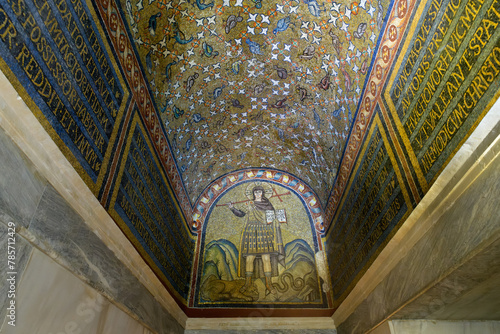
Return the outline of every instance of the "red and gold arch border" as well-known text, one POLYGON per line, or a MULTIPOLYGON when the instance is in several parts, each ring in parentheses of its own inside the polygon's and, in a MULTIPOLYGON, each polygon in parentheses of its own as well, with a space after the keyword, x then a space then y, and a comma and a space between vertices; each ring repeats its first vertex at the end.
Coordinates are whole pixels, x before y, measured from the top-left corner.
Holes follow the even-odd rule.
POLYGON ((417 2, 416 0, 397 0, 389 16, 377 54, 373 64, 371 73, 361 96, 357 114, 344 154, 333 189, 325 209, 325 227, 327 230, 334 217, 345 189, 357 156, 360 150, 363 139, 367 131, 370 121, 373 116, 377 103, 381 101, 381 92, 391 67, 395 60, 397 50, 402 40, 405 31, 408 25, 411 14, 417 2))
POLYGON ((314 192, 306 183, 294 176, 285 172, 270 169, 256 168, 236 171, 221 177, 212 182, 202 193, 195 204, 193 212, 192 228, 194 232, 199 234, 201 231, 211 207, 220 197, 227 190, 238 184, 251 180, 256 181, 260 180, 265 181, 271 181, 295 192, 303 201, 313 221, 317 233, 321 234, 325 231, 324 224, 324 215, 318 197, 314 192))
POLYGON ((154 103, 150 92, 147 85, 147 80, 142 73, 140 65, 132 46, 133 42, 129 38, 126 29, 126 25, 115 0, 99 0, 94 3, 105 24, 108 35, 121 64, 123 67, 126 79, 131 88, 132 93, 137 103, 138 109, 145 122, 153 144, 157 152, 161 158, 161 162, 175 191, 176 196, 183 214, 187 218, 192 215, 192 210, 188 196, 183 185, 179 171, 177 167, 158 113, 155 109, 154 103))

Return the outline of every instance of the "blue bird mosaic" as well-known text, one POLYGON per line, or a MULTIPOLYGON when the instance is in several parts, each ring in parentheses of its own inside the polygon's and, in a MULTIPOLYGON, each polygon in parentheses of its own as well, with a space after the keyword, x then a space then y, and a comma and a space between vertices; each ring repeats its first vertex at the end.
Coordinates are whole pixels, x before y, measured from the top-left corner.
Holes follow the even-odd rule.
POLYGON ((326 10, 324 4, 323 5, 319 5, 317 1, 318 0, 303 0, 305 4, 307 4, 309 10, 311 14, 312 15, 316 17, 320 17, 321 13, 322 12, 326 12, 326 10))
POLYGON ((155 36, 156 32, 157 24, 157 18, 159 18, 162 16, 161 12, 158 12, 158 13, 151 15, 148 22, 148 27, 149 31, 152 36, 155 36))
POLYGON ((202 114, 198 113, 194 113, 196 114, 193 114, 192 118, 195 123, 199 123, 201 121, 206 119, 200 115, 202 114))
POLYGON ((173 25, 173 30, 174 34, 173 38, 175 39, 178 44, 185 44, 189 43, 193 40, 193 36, 188 39, 186 39, 184 34, 181 30, 180 32, 179 26, 177 22, 174 22, 173 25))
POLYGON ((253 1, 255 4, 255 8, 259 9, 262 8, 262 0, 250 0, 253 1))
POLYGON ((235 75, 239 74, 240 70, 240 66, 242 62, 243 61, 238 60, 238 61, 233 62, 230 69, 227 70, 230 71, 235 75))
POLYGON ((225 85, 222 85, 222 86, 215 88, 213 92, 213 99, 216 100, 222 93, 222 91, 225 87, 225 85))
POLYGON ((184 114, 184 110, 180 110, 177 106, 174 106, 173 109, 173 114, 175 119, 177 119, 184 114))
POLYGON ((337 109, 332 112, 332 116, 338 118, 340 118, 340 114, 343 110, 343 107, 341 107, 337 109))
POLYGON ((178 63, 175 61, 172 62, 166 65, 165 70, 165 75, 167 82, 170 82, 172 73, 171 67, 178 63))
POLYGON ((283 18, 278 21, 275 29, 273 29, 273 34, 275 35, 279 32, 283 32, 291 25, 295 25, 295 24, 291 22, 290 16, 286 16, 288 17, 283 18))
POLYGON ((215 57, 219 55, 219 53, 218 51, 214 51, 213 47, 205 42, 203 42, 202 45, 203 51, 205 56, 210 58, 211 57, 215 57))
POLYGON ((192 143, 192 136, 190 136, 186 142, 185 145, 185 151, 189 151, 191 149, 192 143))
POLYGON ((214 2, 213 1, 209 3, 205 3, 205 1, 199 0, 195 0, 195 3, 193 3, 193 7, 195 4, 199 10, 204 10, 210 8, 212 8, 214 6, 214 2))
POLYGON ((259 55, 264 55, 264 54, 261 49, 261 45, 257 43, 250 40, 251 39, 246 39, 246 42, 248 46, 251 53, 259 55))
POLYGON ((323 122, 323 121, 319 115, 316 111, 317 110, 313 109, 314 120, 316 121, 318 129, 320 127, 323 122))
POLYGON ((160 107, 160 112, 162 113, 166 112, 167 107, 169 103, 169 100, 167 100, 164 104, 164 105, 160 107))

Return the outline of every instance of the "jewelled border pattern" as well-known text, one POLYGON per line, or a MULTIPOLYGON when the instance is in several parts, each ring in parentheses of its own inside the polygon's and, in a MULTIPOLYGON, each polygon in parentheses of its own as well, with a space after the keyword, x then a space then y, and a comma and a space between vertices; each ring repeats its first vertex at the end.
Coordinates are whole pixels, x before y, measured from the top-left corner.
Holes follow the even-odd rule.
POLYGON ((417 0, 399 0, 394 5, 387 21, 380 46, 376 55, 370 76, 366 83, 365 88, 361 97, 355 121, 348 140, 344 154, 333 189, 325 209, 325 228, 328 230, 339 207, 340 201, 345 190, 357 156, 364 138, 379 98, 382 87, 386 79, 392 64, 396 57, 396 51, 401 42, 412 12, 417 0))
POLYGON ((161 157, 161 162, 175 191, 177 199, 185 217, 190 217, 192 214, 192 209, 186 192, 183 185, 180 174, 172 154, 171 149, 165 134, 164 128, 150 93, 146 79, 142 70, 128 33, 127 28, 122 16, 120 8, 115 1, 105 0, 95 2, 97 8, 103 23, 106 28, 106 32, 117 54, 119 62, 123 65, 125 77, 131 88, 132 94, 137 102, 138 109, 145 122, 149 133, 152 139, 155 149, 161 157))
POLYGON ((195 204, 194 208, 192 228, 195 231, 200 232, 203 226, 206 217, 213 203, 228 189, 239 183, 245 182, 249 180, 269 180, 288 188, 295 190, 299 196, 307 205, 307 209, 310 213, 315 225, 316 230, 321 233, 324 233, 323 218, 323 212, 318 197, 308 185, 299 179, 288 173, 271 169, 260 169, 247 169, 234 172, 223 176, 211 183, 202 193, 195 204))

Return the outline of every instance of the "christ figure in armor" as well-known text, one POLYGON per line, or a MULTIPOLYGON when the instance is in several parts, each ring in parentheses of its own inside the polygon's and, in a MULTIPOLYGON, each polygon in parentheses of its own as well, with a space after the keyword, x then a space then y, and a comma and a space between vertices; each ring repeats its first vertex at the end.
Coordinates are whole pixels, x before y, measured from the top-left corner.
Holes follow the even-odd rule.
POLYGON ((270 201, 265 195, 264 187, 257 185, 252 190, 253 201, 247 202, 247 211, 236 209, 232 203, 229 204, 229 208, 235 216, 245 218, 246 222, 241 238, 238 268, 238 275, 245 278, 245 284, 241 290, 243 292, 252 285, 252 279, 265 278, 266 296, 270 293, 276 293, 276 290, 273 288, 271 278, 279 276, 278 267, 278 263, 284 266, 285 254, 279 225, 275 220, 274 207, 270 201), (266 218, 266 210, 268 217, 272 217, 272 219, 266 218))

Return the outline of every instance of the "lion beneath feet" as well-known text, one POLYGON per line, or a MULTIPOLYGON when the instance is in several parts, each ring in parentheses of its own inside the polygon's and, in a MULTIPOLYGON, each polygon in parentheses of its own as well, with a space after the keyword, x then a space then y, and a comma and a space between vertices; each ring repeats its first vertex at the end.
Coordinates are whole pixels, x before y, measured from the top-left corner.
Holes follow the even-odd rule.
POLYGON ((256 286, 253 284, 243 292, 239 290, 244 286, 245 282, 243 279, 230 281, 217 279, 216 275, 211 275, 206 279, 201 288, 201 295, 203 299, 213 301, 243 301, 250 302, 258 300, 259 296, 256 286))

